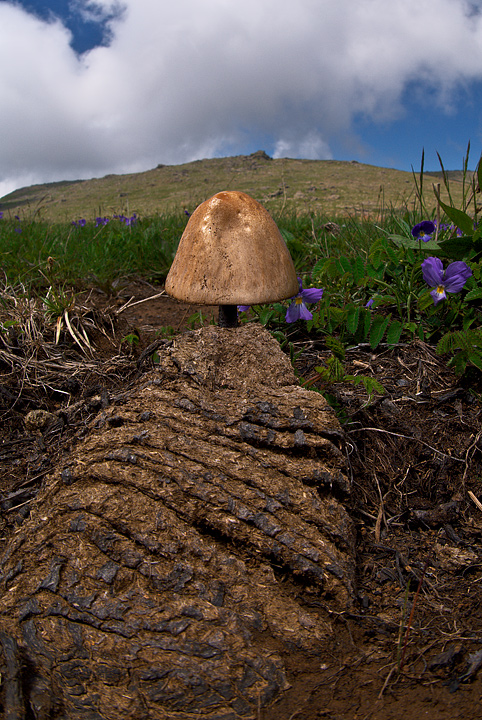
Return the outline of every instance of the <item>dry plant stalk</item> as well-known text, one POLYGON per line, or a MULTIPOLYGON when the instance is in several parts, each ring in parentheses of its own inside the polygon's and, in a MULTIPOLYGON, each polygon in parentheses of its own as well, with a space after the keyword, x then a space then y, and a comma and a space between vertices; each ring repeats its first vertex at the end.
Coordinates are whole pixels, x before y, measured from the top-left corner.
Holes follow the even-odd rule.
POLYGON ((115 352, 116 346, 114 331, 114 311, 105 310, 102 315, 89 306, 88 299, 72 295, 69 306, 56 316, 41 297, 32 296, 24 285, 13 287, 5 284, 0 290, 0 362, 4 369, 2 384, 14 406, 23 394, 29 393, 40 402, 42 397, 58 387, 60 377, 75 379, 82 385, 87 376, 109 376, 110 380, 117 375, 124 378, 136 369, 130 357, 114 353, 107 359, 95 356, 95 348, 90 337, 101 335, 110 341, 115 352))

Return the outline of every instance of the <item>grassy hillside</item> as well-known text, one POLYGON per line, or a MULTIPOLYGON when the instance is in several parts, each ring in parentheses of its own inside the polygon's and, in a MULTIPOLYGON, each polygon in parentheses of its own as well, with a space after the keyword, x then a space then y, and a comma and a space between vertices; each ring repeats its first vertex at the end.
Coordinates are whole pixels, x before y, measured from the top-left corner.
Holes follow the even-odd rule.
MULTIPOLYGON (((271 159, 262 150, 251 155, 201 160, 174 166, 160 166, 145 172, 123 175, 110 175, 96 179, 59 182, 33 186, 17 190, 0 199, 0 210, 7 214, 58 222, 122 213, 148 216, 185 210, 192 211, 199 203, 221 190, 237 189, 249 193, 273 212, 296 209, 297 213, 316 212, 330 217, 348 214, 376 214, 382 208, 413 208, 415 202, 414 181, 411 173, 352 162, 287 159, 271 159)), ((440 181, 435 174, 424 178, 429 207, 435 206, 431 183, 440 181)), ((455 177, 451 180, 454 197, 460 197, 463 183, 455 177)))

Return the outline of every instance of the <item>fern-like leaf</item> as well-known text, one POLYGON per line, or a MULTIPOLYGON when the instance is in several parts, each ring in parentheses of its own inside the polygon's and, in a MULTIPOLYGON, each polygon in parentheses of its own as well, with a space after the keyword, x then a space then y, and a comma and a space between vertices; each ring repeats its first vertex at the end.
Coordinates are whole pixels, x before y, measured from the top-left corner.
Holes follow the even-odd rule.
POLYGON ((455 331, 450 331, 440 338, 436 348, 436 352, 441 355, 454 352, 458 350, 469 353, 476 349, 482 348, 482 329, 475 329, 477 330, 455 331))
POLYGON ((380 343, 387 328, 390 322, 391 314, 386 317, 380 315, 375 315, 371 324, 369 340, 371 348, 374 350, 380 343))

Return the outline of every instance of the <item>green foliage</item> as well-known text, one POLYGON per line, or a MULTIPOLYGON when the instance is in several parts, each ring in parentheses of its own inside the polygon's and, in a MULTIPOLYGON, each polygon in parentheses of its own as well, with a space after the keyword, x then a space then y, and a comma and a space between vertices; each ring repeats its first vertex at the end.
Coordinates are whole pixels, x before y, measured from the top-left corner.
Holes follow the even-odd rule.
POLYGON ((149 219, 138 219, 133 225, 127 225, 119 219, 113 217, 107 224, 98 226, 92 221, 80 226, 69 224, 50 225, 39 221, 21 222, 5 219, 0 219, 0 263, 7 282, 14 285, 20 283, 35 287, 56 284, 68 284, 78 286, 89 284, 111 285, 115 279, 137 275, 151 281, 162 281, 166 276, 175 254, 179 240, 187 220, 186 215, 159 216, 149 219))
POLYGON ((463 330, 449 331, 442 336, 439 341, 436 348, 437 353, 441 355, 448 354, 454 355, 449 361, 449 366, 453 367, 458 375, 462 375, 466 370, 468 366, 473 366, 482 371, 482 328, 480 327, 474 330, 463 330))
POLYGON ((368 401, 370 403, 375 393, 384 394, 385 389, 376 379, 369 376, 347 374, 345 367, 345 349, 342 343, 337 338, 328 336, 325 340, 326 345, 331 351, 331 355, 326 358, 324 366, 318 366, 314 369, 318 373, 319 379, 328 384, 343 383, 350 384, 354 386, 363 385, 368 396, 368 401))
MULTIPOLYGON (((330 222, 323 215, 295 212, 285 205, 274 218, 289 249, 304 288, 324 288, 321 301, 308 307, 313 317, 307 322, 286 323, 286 311, 291 300, 251 308, 248 313, 240 313, 240 321, 258 321, 269 330, 294 362, 305 341, 327 346, 331 352, 325 367, 318 369, 323 381, 363 384, 369 396, 382 390, 369 378, 348 375, 345 366, 345 349, 367 343, 374 352, 382 345, 394 345, 417 338, 437 344, 437 348, 460 375, 469 367, 482 370, 482 225, 478 224, 476 198, 477 183, 482 187, 482 166, 479 161, 474 177, 468 176, 468 153, 465 160, 461 194, 452 191, 449 175, 441 162, 444 201, 439 186, 434 187, 437 210, 429 212, 427 202, 427 178, 424 174, 424 155, 418 177, 414 172, 416 202, 413 208, 397 211, 384 208, 376 222, 355 215, 330 222), (435 305, 422 273, 422 263, 428 257, 439 257, 445 266, 456 260, 470 264, 472 274, 462 290, 435 305), (437 220, 437 231, 427 243, 413 236, 411 230, 415 224, 426 219, 437 220)), ((71 303, 77 289, 94 285, 111 294, 126 279, 138 276, 159 284, 165 279, 187 221, 186 215, 180 210, 176 213, 136 219, 131 225, 114 216, 106 223, 49 224, 42 221, 20 221, 16 218, 0 218, 0 260, 6 281, 11 284, 22 284, 43 298, 46 313, 56 322, 59 318, 68 326, 71 303)), ((192 328, 214 321, 213 317, 197 313, 188 320, 192 328)), ((136 341, 127 337, 127 345, 136 341)))
POLYGON ((124 338, 123 337, 121 343, 125 343, 133 349, 133 348, 137 347, 140 341, 139 335, 134 332, 127 334, 124 338))

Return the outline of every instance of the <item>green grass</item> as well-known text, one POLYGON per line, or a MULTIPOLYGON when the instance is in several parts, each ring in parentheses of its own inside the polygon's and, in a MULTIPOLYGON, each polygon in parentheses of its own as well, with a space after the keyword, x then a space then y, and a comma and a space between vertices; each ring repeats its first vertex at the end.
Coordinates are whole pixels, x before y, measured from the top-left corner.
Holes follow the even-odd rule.
MULTIPOLYGON (((398 211, 413 210, 418 204, 412 173, 349 162, 288 159, 272 159, 260 152, 251 155, 202 160, 175 166, 159 166, 146 172, 37 185, 17 190, 0 200, 0 211, 12 217, 16 214, 26 220, 37 219, 53 222, 70 222, 82 217, 88 219, 118 213, 129 215, 135 212, 143 218, 191 211, 201 202, 222 190, 241 190, 258 200, 274 215, 287 214, 314 215, 327 217, 379 215, 394 210, 398 211)), ((431 184, 440 182, 441 177, 426 175, 424 195, 428 207, 434 210, 436 203, 431 184)), ((462 192, 462 175, 452 175, 451 186, 455 197, 459 198, 462 192)), ((442 197, 448 199, 443 186, 442 197)))
MULTIPOLYGON (((188 218, 183 212, 144 218, 129 226, 114 217, 105 225, 96 226, 92 219, 81 227, 68 223, 51 223, 39 220, 20 221, 3 218, 0 222, 0 259, 2 270, 9 284, 22 284, 32 287, 36 286, 68 284, 75 288, 97 285, 107 285, 121 278, 140 276, 152 282, 162 283, 167 275, 188 218)), ((273 216, 291 252, 298 274, 309 273, 320 258, 332 255, 356 256, 361 252, 366 252, 378 227, 366 219, 346 216, 329 222, 325 216, 284 211, 273 216)), ((385 231, 399 227, 396 216, 392 214, 384 220, 385 231)))
MULTIPOLYGON (((86 187, 95 195, 98 206, 95 216, 109 216, 107 224, 99 224, 86 212, 78 212, 74 219, 84 218, 83 222, 48 220, 41 211, 14 216, 5 210, 0 221, 0 260, 6 285, 23 287, 29 293, 69 300, 76 291, 96 286, 113 294, 119 280, 137 277, 161 284, 167 275, 188 217, 177 193, 184 180, 189 186, 188 193, 201 192, 201 176, 206 182, 200 200, 218 190, 213 184, 223 179, 222 187, 235 186, 255 195, 282 172, 282 191, 275 193, 278 202, 265 201, 286 242, 304 287, 323 287, 324 293, 309 322, 287 323, 285 318, 287 302, 251 309, 251 317, 267 326, 285 346, 296 336, 341 348, 334 355, 330 375, 343 376, 343 348, 366 342, 375 350, 382 342, 391 345, 416 339, 439 344, 440 351, 452 353, 455 368, 461 375, 469 365, 482 370, 482 288, 482 225, 474 230, 478 209, 474 204, 474 178, 463 172, 460 180, 443 172, 439 219, 463 229, 466 235, 458 239, 453 229, 445 230, 426 244, 411 237, 411 228, 417 223, 437 216, 430 175, 411 176, 412 199, 397 206, 389 202, 381 187, 375 192, 370 175, 383 169, 340 163, 322 164, 309 161, 290 161, 289 184, 278 162, 257 154, 253 156, 191 163, 189 169, 167 168, 168 173, 177 172, 179 183, 171 183, 169 202, 177 197, 175 210, 139 215, 131 225, 106 209, 116 198, 108 196, 115 182, 107 177, 103 189, 92 180, 86 187), (309 207, 297 189, 292 202, 288 194, 320 170, 343 176, 346 198, 357 198, 369 212, 352 205, 330 214, 316 205, 314 188, 309 207), (421 269, 424 259, 436 255, 446 268, 453 260, 468 262, 472 273, 462 290, 435 306, 421 269), (226 183, 221 171, 231 173, 231 183, 226 183)), ((119 178, 119 183, 137 182, 147 202, 146 174, 119 178)), ((75 194, 85 183, 58 183, 53 190, 75 194)), ((482 183, 482 170, 478 167, 476 181, 482 183)), ((33 188, 26 194, 32 200, 33 188)), ((190 212, 197 203, 187 206, 190 212)))
POLYGON ((127 226, 119 220, 113 219, 106 225, 96 227, 94 221, 88 221, 83 228, 64 223, 49 223, 42 221, 18 222, 4 219, 0 221, 0 258, 2 270, 9 284, 19 283, 29 286, 41 286, 45 284, 69 284, 76 288, 91 285, 104 285, 122 277, 141 276, 152 281, 162 281, 168 272, 187 219, 185 215, 178 214, 141 220, 134 225, 127 226))

